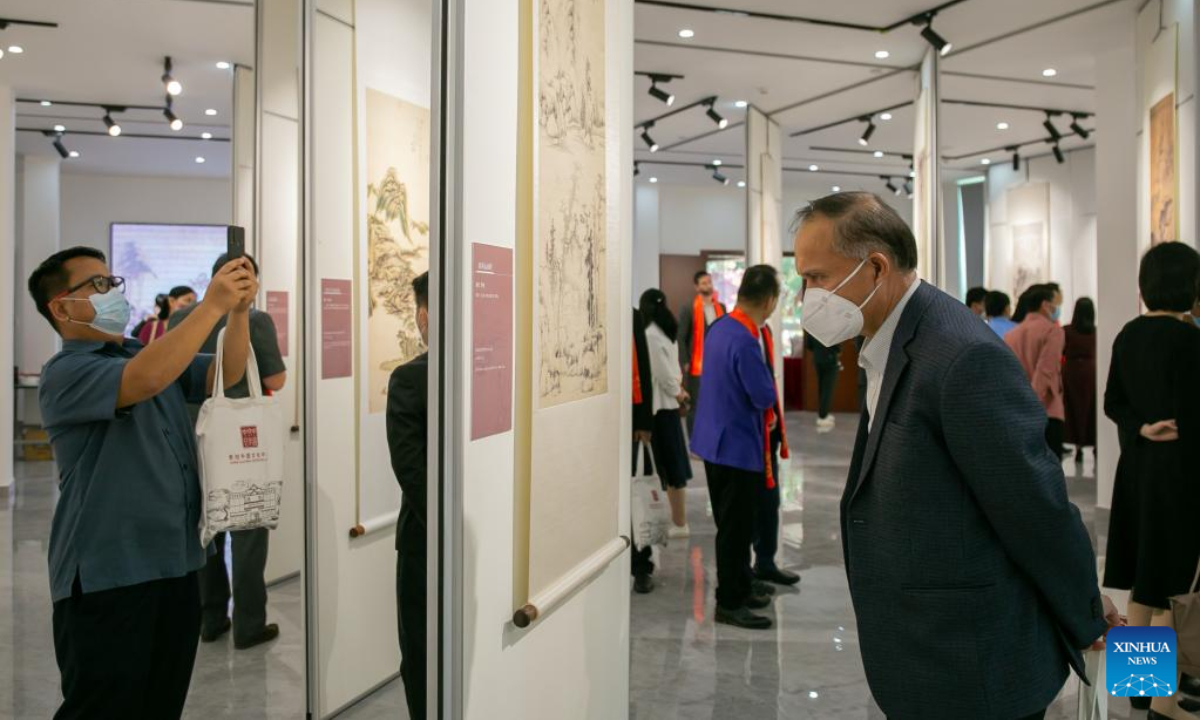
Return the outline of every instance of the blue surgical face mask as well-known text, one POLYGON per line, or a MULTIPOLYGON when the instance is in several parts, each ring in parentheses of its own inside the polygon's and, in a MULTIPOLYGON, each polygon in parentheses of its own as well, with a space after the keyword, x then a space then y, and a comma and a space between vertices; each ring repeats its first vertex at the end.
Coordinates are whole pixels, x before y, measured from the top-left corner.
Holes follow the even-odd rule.
MULTIPOLYGON (((86 323, 69 318, 69 322, 86 325, 105 334, 122 337, 131 315, 131 308, 123 293, 118 288, 112 288, 108 292, 95 294, 85 299, 92 304, 95 314, 92 322, 86 323)), ((83 298, 61 298, 65 300, 86 300, 83 298)))
POLYGON ((1055 307, 1052 313, 1051 317, 1052 321, 1057 322, 1061 319, 1061 307, 1055 307))

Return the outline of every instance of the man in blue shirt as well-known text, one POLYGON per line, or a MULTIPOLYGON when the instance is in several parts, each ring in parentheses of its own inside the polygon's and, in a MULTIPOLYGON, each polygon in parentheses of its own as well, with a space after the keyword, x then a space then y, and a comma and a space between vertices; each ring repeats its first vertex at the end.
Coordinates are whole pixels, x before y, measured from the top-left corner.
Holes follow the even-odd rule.
POLYGON ((986 307, 987 323, 998 336, 1002 339, 1018 325, 1011 318, 1011 301, 1008 295, 1001 291, 990 291, 987 295, 985 302, 986 307))
POLYGON ((768 484, 768 456, 773 453, 767 437, 780 420, 773 414, 778 400, 775 382, 767 361, 760 329, 775 310, 781 290, 777 270, 765 264, 747 268, 742 280, 735 310, 713 323, 707 333, 703 355, 704 369, 691 449, 705 461, 706 476, 716 525, 717 596, 716 622, 754 629, 771 628, 771 619, 751 612, 770 605, 769 595, 756 591, 750 568, 750 551, 754 528, 755 502, 760 484, 768 484))
POLYGON ((179 718, 186 698, 199 635, 200 605, 196 573, 205 564, 205 549, 200 545, 198 524, 202 508, 194 434, 184 400, 204 398, 212 386, 215 370, 210 357, 197 353, 214 325, 228 314, 223 381, 228 387, 243 377, 248 355, 248 311, 258 285, 245 259, 229 262, 213 280, 202 303, 183 324, 147 347, 124 337, 131 309, 123 294, 124 279, 112 276, 103 252, 80 246, 50 256, 29 277, 28 289, 38 309, 63 339, 63 347, 43 368, 38 400, 59 470, 59 496, 51 528, 49 559, 55 649, 64 700, 54 718, 179 718))

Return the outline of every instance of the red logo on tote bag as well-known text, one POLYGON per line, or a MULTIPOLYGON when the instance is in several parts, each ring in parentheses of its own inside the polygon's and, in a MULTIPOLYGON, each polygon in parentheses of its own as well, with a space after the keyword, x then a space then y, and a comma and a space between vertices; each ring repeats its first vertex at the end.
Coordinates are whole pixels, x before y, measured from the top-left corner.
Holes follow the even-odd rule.
POLYGON ((258 447, 257 426, 242 426, 240 429, 244 448, 251 448, 258 447))

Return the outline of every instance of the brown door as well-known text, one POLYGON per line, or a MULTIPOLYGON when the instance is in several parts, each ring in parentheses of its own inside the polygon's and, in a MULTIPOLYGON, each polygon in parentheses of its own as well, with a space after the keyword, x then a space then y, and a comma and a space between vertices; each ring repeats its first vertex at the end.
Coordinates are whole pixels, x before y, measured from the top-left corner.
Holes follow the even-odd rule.
POLYGON ((695 294, 693 278, 695 273, 705 269, 705 260, 703 256, 695 255, 660 255, 660 288, 666 295, 668 306, 677 317, 681 308, 687 303, 692 302, 695 294))

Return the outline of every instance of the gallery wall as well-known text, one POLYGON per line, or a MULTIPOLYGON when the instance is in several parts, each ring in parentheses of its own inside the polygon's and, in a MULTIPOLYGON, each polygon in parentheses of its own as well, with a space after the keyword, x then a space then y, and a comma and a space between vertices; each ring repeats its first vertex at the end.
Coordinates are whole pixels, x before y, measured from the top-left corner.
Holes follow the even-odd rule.
MULTIPOLYGON (((465 444, 462 461, 463 487, 462 679, 466 720, 516 717, 545 720, 624 717, 628 707, 629 564, 627 552, 531 628, 519 631, 512 625, 514 589, 514 543, 518 534, 514 524, 514 433, 509 432, 465 444)), ((465 95, 462 130, 462 252, 474 241, 515 248, 517 182, 516 163, 519 4, 467 0, 463 35, 465 95)), ((630 242, 633 216, 631 179, 625 170, 632 165, 630 104, 611 100, 632 95, 632 1, 607 0, 608 49, 608 179, 610 272, 622 272, 621 294, 629 296, 630 242)), ((628 374, 617 372, 609 391, 628 398, 628 374)), ((622 322, 611 330, 623 338, 619 346, 628 354, 629 319, 620 312, 622 322)), ((471 308, 471 277, 459 277, 460 304, 471 308)), ((628 527, 628 498, 621 492, 619 527, 628 527)), ((470 391, 460 397, 457 412, 470 417, 470 391)), ((461 374, 470 377, 472 358, 459 358, 461 374)), ((457 332, 469 332, 470 313, 457 332)), ((621 413, 621 426, 628 434, 627 413, 621 413)), ((620 449, 627 466, 629 449, 620 449)))

